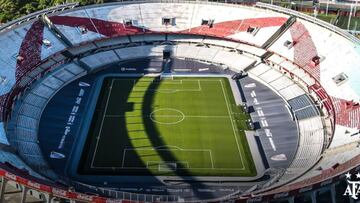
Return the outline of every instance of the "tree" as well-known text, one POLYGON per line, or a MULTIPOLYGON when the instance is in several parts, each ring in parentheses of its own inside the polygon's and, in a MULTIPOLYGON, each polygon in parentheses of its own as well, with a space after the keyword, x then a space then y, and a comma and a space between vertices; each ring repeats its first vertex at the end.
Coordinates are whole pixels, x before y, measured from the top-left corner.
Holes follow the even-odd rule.
POLYGON ((13 0, 0 0, 0 22, 3 23, 7 21, 12 20, 16 15, 17 10, 18 12, 18 2, 13 0))
POLYGON ((99 3, 104 3, 104 0, 0 0, 0 23, 4 23, 6 22, 22 16, 25 15, 54 6, 68 2, 79 2, 81 6, 86 5, 87 5, 99 3))

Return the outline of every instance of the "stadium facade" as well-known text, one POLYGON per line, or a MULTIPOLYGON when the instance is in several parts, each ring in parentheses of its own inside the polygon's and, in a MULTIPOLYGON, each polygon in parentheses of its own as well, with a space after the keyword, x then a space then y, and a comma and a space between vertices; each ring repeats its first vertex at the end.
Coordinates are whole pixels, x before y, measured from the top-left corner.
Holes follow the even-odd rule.
POLYGON ((360 156, 359 142, 360 130, 360 44, 359 39, 336 27, 301 13, 275 6, 259 3, 250 6, 196 1, 162 1, 140 2, 126 2, 79 7, 75 4, 64 5, 38 12, 9 23, 0 28, 0 79, 1 147, 0 174, 2 178, 0 198, 4 200, 13 194, 11 188, 21 193, 19 201, 35 197, 48 202, 66 200, 85 202, 147 202, 192 201, 279 202, 333 202, 337 200, 354 201, 351 197, 343 196, 348 178, 344 174, 349 172, 354 174, 359 170, 360 156), (82 121, 88 119, 86 105, 92 93, 88 89, 93 86, 94 77, 99 73, 136 74, 150 74, 162 72, 165 66, 162 57, 174 59, 170 69, 174 72, 185 67, 192 67, 178 72, 190 72, 196 75, 203 71, 226 73, 247 73, 250 81, 238 80, 243 83, 245 97, 249 98, 247 104, 255 108, 259 125, 258 136, 263 147, 263 155, 267 161, 263 169, 257 168, 256 184, 245 187, 226 187, 227 191, 219 194, 218 189, 226 184, 218 179, 217 185, 207 188, 199 181, 201 190, 195 189, 189 192, 198 199, 187 199, 179 193, 152 191, 142 192, 138 187, 132 191, 119 185, 113 185, 105 179, 79 176, 65 158, 81 153, 71 145, 78 142, 75 132, 82 128, 82 121), (278 111, 263 115, 256 109, 258 96, 245 88, 253 88, 253 83, 280 98, 292 118, 296 131, 277 132, 280 124, 272 124, 272 114, 282 117, 278 111), (292 138, 285 135, 295 133, 292 138), (283 134, 283 140, 276 139, 283 134))

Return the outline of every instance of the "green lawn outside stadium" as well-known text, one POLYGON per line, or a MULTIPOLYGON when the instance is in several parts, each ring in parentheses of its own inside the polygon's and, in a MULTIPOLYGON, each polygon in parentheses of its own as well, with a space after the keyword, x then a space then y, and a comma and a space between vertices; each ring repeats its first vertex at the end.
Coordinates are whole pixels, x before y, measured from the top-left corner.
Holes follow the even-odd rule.
POLYGON ((159 80, 152 77, 133 78, 111 77, 104 80, 102 89, 93 121, 93 126, 89 134, 90 144, 83 154, 90 154, 85 160, 84 171, 109 171, 121 175, 138 175, 220 176, 256 176, 256 171, 245 135, 244 130, 247 130, 246 121, 249 117, 235 103, 228 78, 176 78, 159 80))

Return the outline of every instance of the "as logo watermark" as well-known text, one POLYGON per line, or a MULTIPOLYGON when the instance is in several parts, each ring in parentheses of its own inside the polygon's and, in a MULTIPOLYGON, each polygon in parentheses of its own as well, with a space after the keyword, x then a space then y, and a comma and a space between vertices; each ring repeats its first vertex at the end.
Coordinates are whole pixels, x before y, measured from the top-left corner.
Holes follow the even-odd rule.
POLYGON ((343 195, 345 196, 349 196, 354 199, 357 200, 360 193, 360 174, 359 171, 356 175, 356 179, 359 179, 358 181, 352 181, 351 179, 351 175, 349 172, 345 174, 347 181, 348 184, 346 189, 343 195))

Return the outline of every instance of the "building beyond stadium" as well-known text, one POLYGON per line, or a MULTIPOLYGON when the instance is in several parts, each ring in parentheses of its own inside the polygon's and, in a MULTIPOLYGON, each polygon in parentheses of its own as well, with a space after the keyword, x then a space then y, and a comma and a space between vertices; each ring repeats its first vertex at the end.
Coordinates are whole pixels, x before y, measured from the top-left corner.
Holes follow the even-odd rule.
POLYGON ((75 4, 63 5, 38 12, 0 26, 0 147, 1 201, 14 201, 39 200, 49 202, 73 201, 78 202, 217 202, 225 201, 246 202, 318 202, 355 201, 349 197, 343 196, 346 186, 345 172, 356 173, 360 162, 360 70, 360 40, 332 25, 298 12, 267 4, 243 5, 180 0, 176 1, 136 1, 79 7, 75 4), (185 133, 189 140, 178 139, 185 133), (115 137, 127 134, 127 139, 115 137), (149 137, 142 137, 144 130, 149 137))

